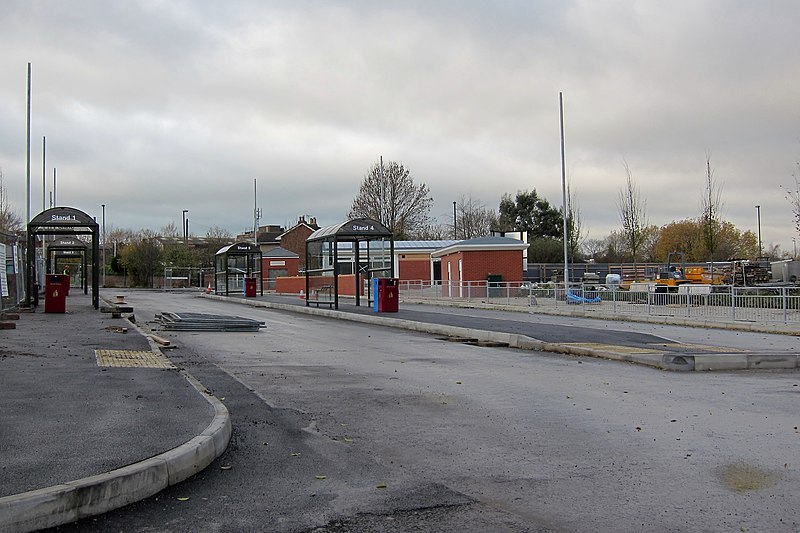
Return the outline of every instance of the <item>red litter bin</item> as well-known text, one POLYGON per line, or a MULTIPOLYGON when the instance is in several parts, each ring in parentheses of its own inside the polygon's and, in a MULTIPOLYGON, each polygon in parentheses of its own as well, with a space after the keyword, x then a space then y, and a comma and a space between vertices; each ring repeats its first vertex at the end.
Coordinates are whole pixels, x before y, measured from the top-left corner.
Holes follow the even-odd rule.
POLYGON ((64 278, 67 276, 56 274, 47 274, 45 282, 45 313, 65 313, 66 303, 66 291, 64 288, 64 278))
POLYGON ((377 278, 377 291, 375 295, 377 303, 377 312, 398 312, 399 290, 399 279, 395 278, 377 278))
POLYGON ((245 297, 256 297, 257 293, 257 278, 245 278, 245 297))

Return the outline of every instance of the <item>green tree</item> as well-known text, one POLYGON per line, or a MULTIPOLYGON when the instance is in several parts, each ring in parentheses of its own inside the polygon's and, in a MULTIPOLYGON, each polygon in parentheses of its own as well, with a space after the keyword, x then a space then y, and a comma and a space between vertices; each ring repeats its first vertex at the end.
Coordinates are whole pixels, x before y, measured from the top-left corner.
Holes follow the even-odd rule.
POLYGON ((518 191, 514 199, 507 193, 502 196, 499 207, 498 229, 505 231, 526 231, 531 239, 541 237, 548 237, 558 239, 563 238, 562 216, 559 210, 554 207, 544 198, 539 196, 534 188, 532 191, 518 191))
POLYGON ((154 232, 144 230, 123 248, 120 254, 120 262, 127 271, 131 279, 133 286, 146 287, 152 287, 154 276, 163 269, 162 254, 162 248, 154 232))
POLYGON ((563 241, 548 237, 533 237, 530 241, 528 252, 528 261, 532 263, 563 263, 563 241))
POLYGON ((393 233, 395 239, 402 240, 414 238, 427 229, 431 223, 429 214, 433 203, 428 187, 424 184, 415 184, 408 169, 398 162, 388 161, 385 166, 382 158, 372 166, 364 177, 348 214, 348 218, 368 218, 379 221, 393 233))

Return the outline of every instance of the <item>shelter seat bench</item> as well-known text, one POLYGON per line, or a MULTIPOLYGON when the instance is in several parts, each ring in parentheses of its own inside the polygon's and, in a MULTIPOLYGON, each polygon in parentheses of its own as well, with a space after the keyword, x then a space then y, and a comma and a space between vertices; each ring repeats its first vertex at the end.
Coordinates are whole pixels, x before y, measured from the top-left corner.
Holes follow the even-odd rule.
POLYGON ((327 305, 332 308, 334 304, 334 300, 332 296, 333 285, 323 285, 323 286, 312 288, 309 303, 315 303, 318 308, 320 304, 327 305))

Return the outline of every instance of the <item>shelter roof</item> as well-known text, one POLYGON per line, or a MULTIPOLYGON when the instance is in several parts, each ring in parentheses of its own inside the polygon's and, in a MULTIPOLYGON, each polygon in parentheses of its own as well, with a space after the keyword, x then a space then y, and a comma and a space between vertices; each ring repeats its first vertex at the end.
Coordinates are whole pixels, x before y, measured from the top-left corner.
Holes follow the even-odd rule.
POLYGON ((37 215, 27 224, 29 233, 59 234, 65 234, 84 233, 97 231, 99 225, 94 219, 84 212, 75 208, 69 207, 54 207, 41 212, 37 215))
POLYGON ((250 253, 256 254, 261 253, 260 247, 250 242, 237 242, 221 248, 217 251, 215 255, 226 254, 240 254, 242 255, 250 253))
POLYGON ((346 240, 351 241, 365 239, 391 238, 393 233, 379 222, 371 219, 363 218, 354 219, 334 225, 324 227, 315 231, 307 238, 307 242, 318 241, 327 239, 346 240))
POLYGON ((74 236, 60 236, 53 241, 47 243, 48 249, 56 250, 57 249, 84 249, 88 247, 88 243, 74 236))

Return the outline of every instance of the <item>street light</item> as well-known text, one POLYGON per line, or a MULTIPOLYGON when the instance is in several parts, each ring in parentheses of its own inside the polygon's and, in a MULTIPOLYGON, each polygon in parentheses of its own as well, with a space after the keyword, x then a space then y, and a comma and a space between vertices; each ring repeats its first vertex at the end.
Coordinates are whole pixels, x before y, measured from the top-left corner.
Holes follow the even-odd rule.
POLYGON ((453 200, 453 218, 454 234, 453 236, 454 240, 457 240, 457 233, 456 212, 456 208, 457 202, 453 200))
POLYGON ((182 228, 183 226, 184 243, 187 243, 188 239, 188 227, 187 222, 186 215, 189 211, 188 209, 184 209, 183 211, 182 209, 183 224, 182 228))
POLYGON ((762 250, 761 227, 761 222, 760 205, 756 205, 755 207, 757 211, 758 236, 758 248, 759 254, 758 253, 759 260, 762 256, 762 250))
POLYGON ((105 221, 105 204, 101 204, 102 210, 102 272, 102 284, 104 288, 106 283, 105 252, 106 244, 105 221))

